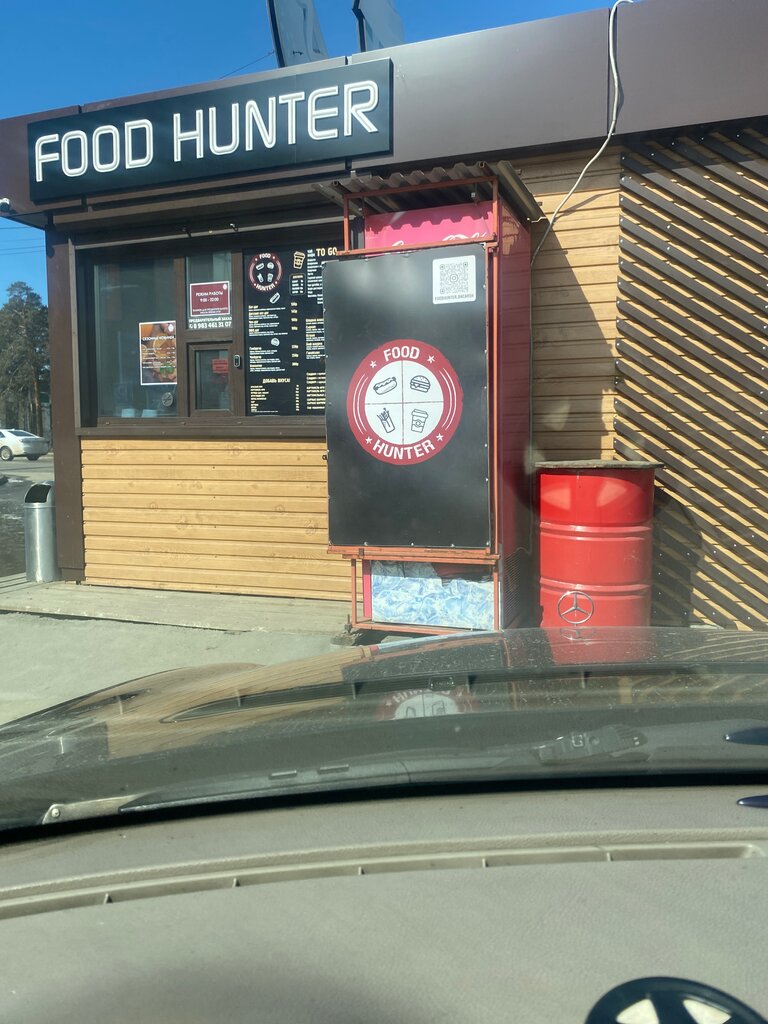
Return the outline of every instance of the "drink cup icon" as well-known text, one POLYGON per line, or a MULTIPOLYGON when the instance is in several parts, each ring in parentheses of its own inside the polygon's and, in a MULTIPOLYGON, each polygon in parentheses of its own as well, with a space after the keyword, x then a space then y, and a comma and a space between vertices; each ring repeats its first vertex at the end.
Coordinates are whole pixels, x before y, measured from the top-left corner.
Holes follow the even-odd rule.
POLYGON ((377 414, 380 421, 384 429, 388 433, 392 433, 395 429, 395 425, 391 417, 389 410, 385 408, 381 413, 377 414))
POLYGON ((293 267, 296 269, 302 269, 305 261, 306 254, 303 252, 295 251, 293 258, 293 267))
POLYGON ((411 415, 411 428, 414 433, 423 433, 425 428, 429 413, 425 410, 414 408, 411 415))

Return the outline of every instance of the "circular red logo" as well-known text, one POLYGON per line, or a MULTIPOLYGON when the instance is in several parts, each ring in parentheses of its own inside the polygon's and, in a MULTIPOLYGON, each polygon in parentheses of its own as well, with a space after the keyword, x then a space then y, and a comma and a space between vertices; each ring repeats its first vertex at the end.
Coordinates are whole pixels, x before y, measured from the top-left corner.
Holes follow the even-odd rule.
POLYGON ((368 354, 353 374, 347 393, 347 415, 351 430, 360 446, 372 456, 384 462, 401 465, 419 464, 435 456, 448 444, 459 425, 463 408, 463 392, 457 375, 451 364, 437 348, 417 340, 395 340, 378 347, 368 354))
POLYGON ((283 272, 282 264, 276 253, 259 253, 251 259, 248 266, 248 277, 253 287, 259 291, 265 292, 272 291, 281 280, 283 272))

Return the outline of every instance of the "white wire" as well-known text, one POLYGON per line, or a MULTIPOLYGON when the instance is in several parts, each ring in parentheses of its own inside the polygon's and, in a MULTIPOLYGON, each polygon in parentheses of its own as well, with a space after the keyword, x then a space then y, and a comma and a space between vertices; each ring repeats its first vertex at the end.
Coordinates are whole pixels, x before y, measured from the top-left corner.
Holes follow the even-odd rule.
POLYGON ((558 205, 551 218, 544 234, 533 254, 530 264, 533 264, 554 226, 556 220, 563 208, 574 194, 589 169, 599 158, 603 153, 612 139, 617 123, 620 94, 618 73, 616 60, 614 36, 614 25, 617 11, 620 5, 634 2, 634 0, 616 0, 610 11, 609 18, 609 58, 614 90, 612 117, 606 138, 596 153, 584 167, 575 183, 568 193, 558 205))

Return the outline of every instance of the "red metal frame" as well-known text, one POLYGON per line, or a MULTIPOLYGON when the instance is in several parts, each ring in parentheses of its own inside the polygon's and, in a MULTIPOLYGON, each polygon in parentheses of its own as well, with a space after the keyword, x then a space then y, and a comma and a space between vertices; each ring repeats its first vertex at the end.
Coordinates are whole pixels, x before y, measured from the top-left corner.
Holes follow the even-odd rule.
POLYGON ((379 548, 375 547, 353 548, 329 545, 328 549, 330 553, 340 554, 344 557, 365 560, 389 561, 442 562, 464 564, 495 564, 498 556, 486 549, 468 550, 444 548, 421 548, 415 547, 399 548, 395 547, 379 548))

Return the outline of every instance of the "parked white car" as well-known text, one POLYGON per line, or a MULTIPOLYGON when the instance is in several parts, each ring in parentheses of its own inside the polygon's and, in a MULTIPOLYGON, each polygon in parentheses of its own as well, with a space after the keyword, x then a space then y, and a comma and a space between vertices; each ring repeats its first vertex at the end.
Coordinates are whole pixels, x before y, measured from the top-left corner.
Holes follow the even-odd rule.
POLYGON ((0 429, 0 458, 4 461, 10 461, 17 456, 23 456, 31 461, 35 461, 49 452, 49 444, 45 439, 23 430, 15 429, 0 429))

